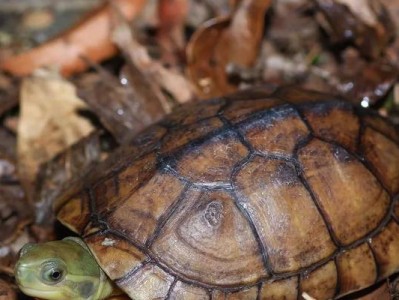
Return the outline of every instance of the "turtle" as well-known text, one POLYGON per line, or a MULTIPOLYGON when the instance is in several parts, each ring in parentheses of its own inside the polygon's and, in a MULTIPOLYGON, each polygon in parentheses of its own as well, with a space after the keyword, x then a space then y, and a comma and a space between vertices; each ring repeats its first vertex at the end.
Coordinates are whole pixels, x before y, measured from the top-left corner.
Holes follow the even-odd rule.
POLYGON ((30 295, 46 299, 105 299, 108 295, 122 291, 135 300, 160 299, 289 299, 336 299, 371 286, 399 270, 399 133, 394 125, 374 111, 355 105, 341 97, 294 87, 280 87, 271 92, 265 87, 255 87, 231 95, 181 106, 162 120, 146 129, 127 145, 119 148, 92 172, 79 188, 58 200, 54 207, 58 220, 78 235, 63 240, 24 246, 15 268, 16 279, 21 290, 30 295))

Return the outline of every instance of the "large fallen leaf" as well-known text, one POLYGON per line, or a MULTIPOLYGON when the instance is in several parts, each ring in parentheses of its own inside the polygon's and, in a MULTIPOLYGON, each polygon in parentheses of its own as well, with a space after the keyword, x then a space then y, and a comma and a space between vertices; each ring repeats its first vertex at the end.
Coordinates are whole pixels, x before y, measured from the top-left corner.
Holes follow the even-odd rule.
POLYGON ((237 89, 238 85, 230 81, 227 69, 231 66, 235 66, 243 69, 253 67, 258 57, 261 42, 263 34, 265 12, 269 7, 272 1, 266 0, 243 0, 238 6, 233 15, 225 17, 220 17, 211 20, 205 23, 195 32, 187 46, 187 72, 191 81, 195 86, 200 97, 205 98, 218 96, 233 92, 237 89))
POLYGON ((39 166, 93 131, 93 126, 90 121, 79 114, 79 111, 87 109, 86 104, 76 96, 76 88, 70 83, 53 74, 43 73, 34 77, 25 79, 22 84, 20 103, 21 107, 18 131, 17 151, 18 155, 18 171, 20 178, 30 200, 32 196, 32 189, 39 166))

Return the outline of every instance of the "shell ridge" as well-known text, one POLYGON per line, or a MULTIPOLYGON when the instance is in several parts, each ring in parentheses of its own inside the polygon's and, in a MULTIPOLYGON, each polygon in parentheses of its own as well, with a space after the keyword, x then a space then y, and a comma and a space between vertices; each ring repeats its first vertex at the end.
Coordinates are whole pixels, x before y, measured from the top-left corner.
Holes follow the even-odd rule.
POLYGON ((342 245, 339 241, 335 233, 332 228, 331 223, 326 213, 322 208, 315 195, 313 190, 303 174, 302 166, 299 166, 300 170, 297 169, 298 174, 298 178, 309 194, 314 204, 326 227, 329 234, 330 238, 334 244, 339 249, 342 245))
MULTIPOLYGON (((347 149, 341 145, 336 143, 324 140, 319 138, 314 138, 320 140, 325 143, 342 148, 349 154, 355 158, 359 162, 374 176, 381 187, 383 192, 387 193, 389 197, 390 202, 387 208, 387 210, 384 216, 380 221, 378 225, 372 230, 367 233, 362 237, 348 245, 343 246, 338 243, 339 247, 339 251, 351 249, 361 244, 367 239, 372 237, 381 231, 382 228, 388 224, 392 217, 394 206, 394 202, 395 204, 394 198, 381 181, 375 174, 371 168, 367 164, 367 160, 363 159, 357 154, 347 149)), ((307 184, 305 177, 304 179, 307 184)), ((318 201, 315 199, 316 203, 318 201)), ((309 187, 311 190, 310 186, 309 187)), ((326 223, 329 224, 331 223, 326 223)))
POLYGON ((337 255, 335 255, 333 259, 335 267, 337 277, 336 282, 334 297, 334 299, 338 296, 341 289, 341 275, 338 269, 337 255))
POLYGON ((253 221, 247 210, 239 203, 237 194, 236 190, 233 186, 233 178, 244 165, 250 161, 254 153, 254 148, 251 144, 240 131, 238 127, 234 125, 223 116, 220 116, 220 118, 224 124, 232 130, 239 138, 241 143, 249 150, 249 155, 242 160, 238 162, 233 168, 232 173, 230 177, 230 183, 233 188, 232 193, 232 198, 234 199, 234 203, 238 210, 241 214, 247 221, 250 226, 252 233, 254 236, 260 250, 264 266, 267 272, 271 276, 273 276, 274 272, 270 261, 267 246, 262 243, 260 236, 253 221))
MULTIPOLYGON (((305 138, 299 142, 296 146, 294 150, 294 159, 296 162, 294 165, 299 179, 302 184, 308 192, 314 204, 326 227, 329 234, 330 238, 338 250, 342 246, 333 230, 331 225, 331 221, 323 210, 316 197, 313 190, 310 185, 306 179, 304 175, 303 168, 299 161, 298 156, 299 151, 314 139, 311 128, 307 128, 310 130, 310 134, 305 138)), ((298 112, 302 120, 304 120, 304 116, 298 112)), ((307 126, 311 126, 309 125, 304 121, 307 126)))
POLYGON ((379 278, 380 278, 381 270, 379 263, 378 263, 376 255, 374 250, 370 243, 370 240, 368 240, 367 243, 368 248, 370 251, 372 255, 374 262, 376 270, 376 277, 374 283, 374 284, 378 282, 379 278))
POLYGON ((151 262, 147 261, 144 261, 143 263, 132 269, 127 273, 123 276, 114 280, 114 281, 119 287, 123 282, 127 281, 136 274, 144 267, 151 262))
POLYGON ((168 290, 167 294, 165 298, 165 300, 169 300, 171 296, 171 294, 174 288, 175 287, 178 280, 176 276, 173 281, 168 290))
POLYGON ((148 239, 145 245, 148 249, 152 246, 161 233, 164 226, 165 226, 172 216, 178 209, 181 205, 182 201, 183 202, 188 191, 192 186, 193 185, 187 184, 184 187, 177 200, 174 201, 174 202, 160 218, 160 220, 158 221, 154 231, 150 237, 148 239))
POLYGON ((254 154, 249 153, 249 155, 234 166, 233 171, 230 178, 232 187, 232 196, 234 200, 235 205, 241 214, 247 221, 256 240, 261 254, 265 269, 270 276, 274 277, 274 272, 272 268, 268 253, 267 246, 262 243, 260 236, 255 225, 248 212, 239 202, 234 182, 237 174, 246 164, 250 162, 254 154))

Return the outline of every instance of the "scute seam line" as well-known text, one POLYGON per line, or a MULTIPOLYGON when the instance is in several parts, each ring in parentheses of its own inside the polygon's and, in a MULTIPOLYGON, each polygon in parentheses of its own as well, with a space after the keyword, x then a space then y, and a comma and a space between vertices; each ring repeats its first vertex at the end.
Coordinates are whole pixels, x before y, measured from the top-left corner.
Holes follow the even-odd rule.
POLYGON ((189 189, 191 188, 191 184, 186 184, 178 197, 168 208, 164 214, 162 214, 158 221, 154 231, 148 239, 145 244, 145 248, 150 248, 159 236, 161 233, 164 227, 181 205, 182 202, 185 198, 189 189))

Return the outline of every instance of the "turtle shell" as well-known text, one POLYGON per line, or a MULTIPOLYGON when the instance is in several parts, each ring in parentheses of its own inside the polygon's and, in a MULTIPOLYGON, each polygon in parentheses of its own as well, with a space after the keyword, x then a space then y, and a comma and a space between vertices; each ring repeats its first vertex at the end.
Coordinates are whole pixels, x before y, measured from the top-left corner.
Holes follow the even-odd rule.
POLYGON ((270 95, 263 89, 251 90, 227 97, 183 106, 160 122, 140 134, 131 146, 120 148, 97 172, 101 178, 87 183, 85 188, 58 208, 58 216, 61 222, 81 235, 106 273, 133 299, 300 299, 304 293, 319 300, 336 298, 367 287, 397 271, 399 267, 399 208, 397 204, 399 187, 399 135, 394 126, 374 113, 328 95, 291 88, 282 88, 270 95))

